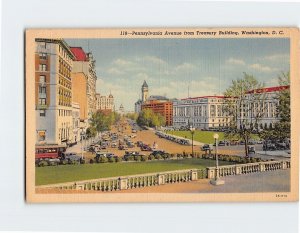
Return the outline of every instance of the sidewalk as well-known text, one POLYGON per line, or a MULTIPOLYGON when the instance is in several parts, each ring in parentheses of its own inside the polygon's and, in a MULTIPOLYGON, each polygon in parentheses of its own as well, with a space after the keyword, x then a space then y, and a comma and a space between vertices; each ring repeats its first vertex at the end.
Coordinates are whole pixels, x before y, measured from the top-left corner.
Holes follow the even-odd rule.
POLYGON ((290 192, 290 169, 285 170, 279 170, 260 173, 254 173, 245 175, 229 176, 222 178, 226 184, 218 186, 214 186, 210 184, 210 180, 205 179, 184 183, 168 184, 159 186, 139 188, 139 189, 126 190, 115 192, 118 193, 243 193, 266 192, 290 192))

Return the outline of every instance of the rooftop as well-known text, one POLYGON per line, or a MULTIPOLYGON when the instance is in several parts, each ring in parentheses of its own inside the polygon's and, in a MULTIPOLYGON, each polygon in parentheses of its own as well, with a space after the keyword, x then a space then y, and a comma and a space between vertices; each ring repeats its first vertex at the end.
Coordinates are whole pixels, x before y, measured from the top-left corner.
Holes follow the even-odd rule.
POLYGON ((144 82, 142 86, 143 87, 148 87, 148 85, 144 79, 144 82))
POLYGON ((284 86, 279 86, 273 87, 263 88, 252 90, 247 92, 247 94, 256 93, 267 93, 279 91, 285 90, 290 88, 290 86, 288 85, 284 86))
POLYGON ((180 99, 183 100, 190 100, 204 98, 227 98, 224 96, 219 96, 215 95, 217 96, 206 96, 192 97, 180 99))
POLYGON ((35 41, 38 42, 54 43, 59 44, 68 52, 72 59, 74 59, 74 55, 69 46, 65 41, 64 39, 57 38, 53 39, 45 38, 36 38, 35 41))
POLYGON ((167 97, 163 96, 156 95, 152 95, 146 100, 169 100, 167 97))
POLYGON ((88 57, 84 50, 83 51, 82 47, 70 47, 70 49, 74 55, 75 57, 75 59, 73 60, 78 61, 88 61, 88 57))

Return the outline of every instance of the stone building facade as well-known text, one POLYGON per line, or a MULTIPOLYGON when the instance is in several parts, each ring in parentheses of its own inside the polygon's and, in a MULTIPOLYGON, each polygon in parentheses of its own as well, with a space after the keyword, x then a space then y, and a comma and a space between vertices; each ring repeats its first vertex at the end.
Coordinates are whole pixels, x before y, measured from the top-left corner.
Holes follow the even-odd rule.
POLYGON ((228 127, 230 122, 230 117, 225 113, 224 108, 224 102, 225 104, 224 96, 200 96, 202 97, 187 98, 173 101, 173 126, 178 129, 184 127, 191 126, 198 129, 207 129, 224 127, 228 127))
POLYGON ((72 110, 72 83, 71 74, 74 56, 69 47, 63 39, 47 39, 37 38, 35 41, 35 87, 36 119, 36 144, 54 144, 58 145, 62 144, 66 144, 74 140, 73 133, 72 110))

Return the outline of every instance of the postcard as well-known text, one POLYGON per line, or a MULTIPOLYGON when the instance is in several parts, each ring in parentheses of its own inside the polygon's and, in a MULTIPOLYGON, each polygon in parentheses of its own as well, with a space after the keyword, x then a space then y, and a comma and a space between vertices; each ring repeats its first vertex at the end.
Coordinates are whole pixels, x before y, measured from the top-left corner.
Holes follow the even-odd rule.
POLYGON ((296 117, 300 115, 299 42, 299 29, 294 28, 123 28, 101 29, 26 29, 26 49, 26 202, 180 202, 275 202, 298 201, 299 159, 299 135, 300 125, 296 117))

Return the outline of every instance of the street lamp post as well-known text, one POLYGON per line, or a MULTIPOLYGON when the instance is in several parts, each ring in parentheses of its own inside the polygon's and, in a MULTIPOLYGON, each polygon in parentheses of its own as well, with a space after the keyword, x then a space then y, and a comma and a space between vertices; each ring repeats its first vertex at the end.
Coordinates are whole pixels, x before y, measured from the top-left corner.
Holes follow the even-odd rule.
POLYGON ((213 179, 209 182, 213 185, 221 185, 225 184, 225 181, 221 179, 220 180, 219 173, 218 156, 218 140, 219 136, 216 132, 213 137, 214 137, 215 143, 215 154, 216 162, 215 175, 214 179, 213 179))
POLYGON ((195 128, 194 127, 190 127, 190 131, 192 136, 192 158, 194 155, 194 138, 195 128))
POLYGON ((83 156, 84 158, 83 153, 83 145, 84 131, 83 133, 84 129, 82 127, 81 130, 82 128, 81 137, 81 157, 83 161, 83 156))

